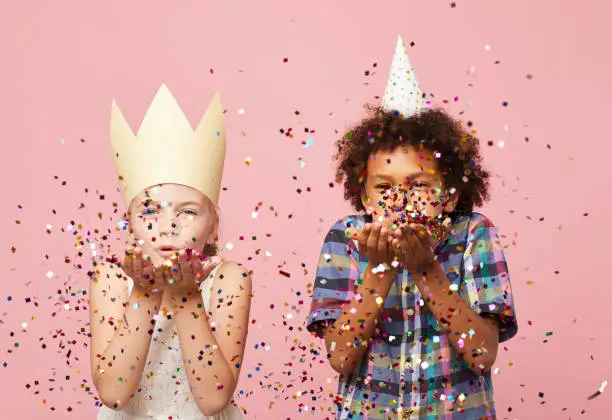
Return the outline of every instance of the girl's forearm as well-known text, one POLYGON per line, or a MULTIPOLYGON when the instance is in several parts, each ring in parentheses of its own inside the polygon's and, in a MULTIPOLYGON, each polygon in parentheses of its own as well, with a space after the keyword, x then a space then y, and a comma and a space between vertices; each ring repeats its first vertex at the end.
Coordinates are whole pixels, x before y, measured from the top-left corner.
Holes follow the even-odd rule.
POLYGON ((93 373, 94 382, 103 403, 107 406, 116 410, 122 410, 137 390, 146 361, 155 323, 154 317, 159 311, 161 300, 161 293, 145 296, 145 292, 135 286, 130 295, 123 320, 116 320, 115 334, 98 360, 97 367, 93 373))
POLYGON ((180 305, 175 317, 184 365, 190 387, 196 403, 203 414, 207 416, 213 416, 222 410, 231 400, 236 384, 238 371, 230 365, 218 344, 211 326, 203 304, 202 296, 196 292, 189 296, 178 298, 180 305))

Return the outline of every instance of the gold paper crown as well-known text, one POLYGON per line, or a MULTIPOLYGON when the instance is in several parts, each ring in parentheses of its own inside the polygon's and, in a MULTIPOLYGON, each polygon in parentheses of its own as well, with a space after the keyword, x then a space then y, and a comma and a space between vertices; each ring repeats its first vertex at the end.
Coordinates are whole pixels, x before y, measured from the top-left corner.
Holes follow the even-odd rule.
POLYGON ((110 134, 111 146, 125 206, 129 207, 134 197, 146 188, 163 183, 175 183, 195 188, 206 195, 214 205, 218 204, 226 147, 224 116, 219 93, 215 94, 195 131, 166 85, 162 84, 147 111, 137 135, 131 130, 114 99, 112 105, 110 134))

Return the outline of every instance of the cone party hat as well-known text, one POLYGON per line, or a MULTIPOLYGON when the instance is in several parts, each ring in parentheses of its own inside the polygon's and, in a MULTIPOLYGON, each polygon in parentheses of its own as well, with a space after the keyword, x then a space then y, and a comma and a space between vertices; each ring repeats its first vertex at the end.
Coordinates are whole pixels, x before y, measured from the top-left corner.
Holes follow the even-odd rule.
POLYGON ((409 59, 406 47, 401 37, 399 35, 391 67, 387 84, 383 98, 382 107, 387 111, 400 112, 405 118, 413 115, 425 109, 425 102, 423 98, 422 92, 414 71, 409 59))

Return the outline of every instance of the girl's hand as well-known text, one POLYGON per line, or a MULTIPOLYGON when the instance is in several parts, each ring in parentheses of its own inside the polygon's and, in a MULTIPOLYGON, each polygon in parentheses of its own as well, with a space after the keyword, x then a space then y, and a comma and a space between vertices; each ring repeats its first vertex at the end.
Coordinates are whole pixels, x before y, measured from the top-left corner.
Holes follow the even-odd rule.
POLYGON ((423 269, 435 261, 435 250, 440 243, 444 240, 450 231, 451 227, 450 219, 446 219, 441 226, 442 230, 434 236, 423 224, 410 224, 403 229, 397 229, 393 234, 392 246, 397 250, 404 268, 410 271, 418 271, 423 269))
POLYGON ((391 247, 392 236, 390 230, 379 223, 370 224, 368 223, 361 229, 351 229, 347 232, 347 236, 357 239, 359 251, 368 258, 370 264, 377 266, 382 263, 389 264, 394 260, 395 253, 391 247))
POLYGON ((198 288, 206 279, 214 268, 222 262, 219 257, 206 258, 203 254, 197 254, 191 250, 186 250, 182 249, 178 253, 177 257, 164 267, 164 276, 168 290, 172 294, 176 296, 184 296, 190 293, 195 292, 199 293, 198 288))
POLYGON ((152 260, 147 256, 143 255, 141 247, 128 247, 125 251, 122 267, 126 275, 130 277, 133 281, 135 286, 152 293, 158 293, 163 291, 165 283, 161 267, 154 266, 152 260))

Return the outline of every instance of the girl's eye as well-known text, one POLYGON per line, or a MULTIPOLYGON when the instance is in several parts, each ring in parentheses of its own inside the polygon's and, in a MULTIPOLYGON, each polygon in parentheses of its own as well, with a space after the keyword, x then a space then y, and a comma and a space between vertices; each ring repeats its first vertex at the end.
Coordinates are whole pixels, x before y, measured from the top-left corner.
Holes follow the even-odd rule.
POLYGON ((156 211, 154 209, 148 208, 146 209, 141 213, 144 215, 150 215, 155 213, 156 211))
POLYGON ((185 209, 180 212, 183 214, 192 215, 194 216, 198 214, 196 211, 189 209, 185 209))
POLYGON ((380 184, 382 185, 377 185, 375 188, 384 192, 390 189, 390 186, 386 184, 380 184))

